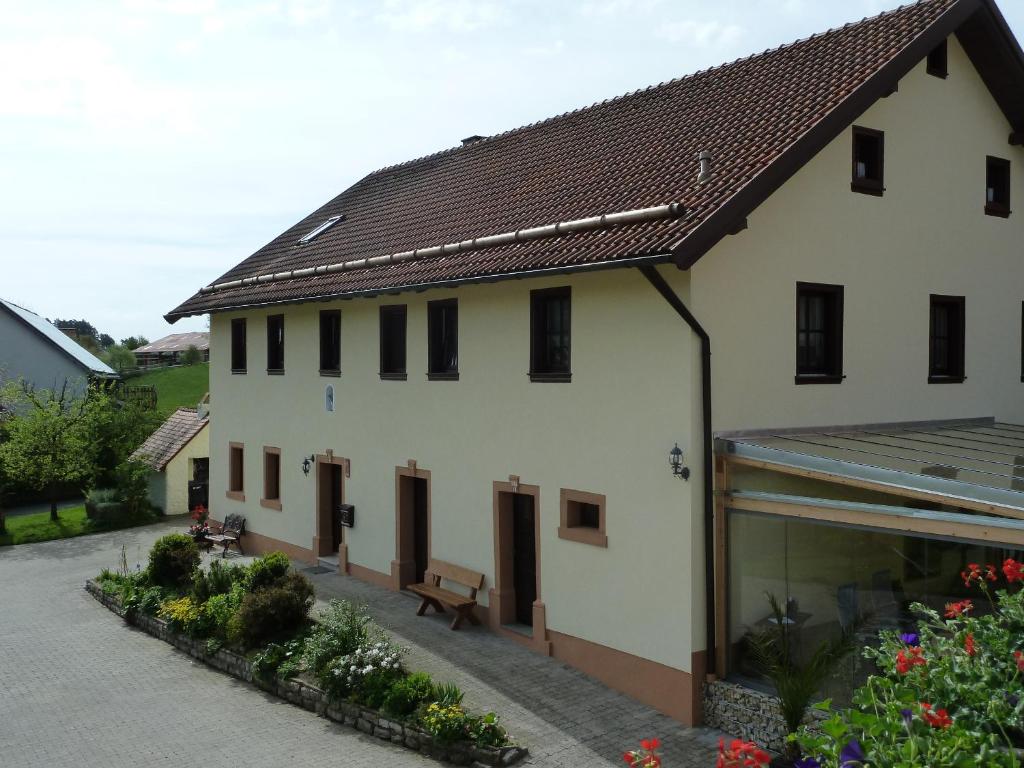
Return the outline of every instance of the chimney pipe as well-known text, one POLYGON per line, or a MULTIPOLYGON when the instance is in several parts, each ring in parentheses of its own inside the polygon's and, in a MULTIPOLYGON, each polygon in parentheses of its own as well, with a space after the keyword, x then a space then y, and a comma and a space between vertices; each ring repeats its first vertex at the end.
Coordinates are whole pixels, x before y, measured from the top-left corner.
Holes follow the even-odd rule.
POLYGON ((711 176, 711 167, 712 155, 710 151, 706 150, 702 150, 698 156, 700 167, 698 179, 698 183, 703 183, 709 180, 711 176))

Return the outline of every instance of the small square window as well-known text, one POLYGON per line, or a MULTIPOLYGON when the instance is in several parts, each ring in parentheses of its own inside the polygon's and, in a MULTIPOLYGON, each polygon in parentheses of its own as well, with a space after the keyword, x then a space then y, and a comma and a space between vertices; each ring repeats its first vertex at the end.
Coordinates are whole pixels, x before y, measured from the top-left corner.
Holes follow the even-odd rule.
POLYGON ((284 315, 279 314, 267 316, 267 372, 271 374, 284 374, 284 315))
POLYGON ((246 332, 246 318, 236 318, 231 320, 231 369, 232 373, 245 374, 247 365, 246 332))
POLYGON ((1006 218, 1011 214, 1010 207, 1011 166, 1009 160, 988 156, 986 166, 986 191, 985 214, 1006 218))
POLYGON ((339 375, 341 358, 341 310, 325 310, 320 312, 319 318, 320 324, 320 375, 339 375))
POLYGON ((458 305, 456 299, 444 300, 428 302, 428 378, 432 380, 458 380, 458 305))
POLYGON ((229 443, 228 484, 227 497, 239 501, 244 501, 244 446, 240 443, 229 443))
POLYGON ((948 77, 948 50, 947 41, 943 40, 939 45, 930 52, 927 58, 926 70, 929 75, 944 79, 948 77))
POLYGON ((853 127, 853 161, 851 189, 856 192, 880 196, 884 193, 884 132, 860 127, 853 127))
POLYGON ((405 305, 380 306, 380 379, 403 380, 407 379, 406 366, 406 343, 407 309, 405 305))
POLYGON ((608 547, 605 523, 606 499, 604 495, 562 488, 560 496, 560 525, 558 531, 559 538, 602 547, 608 547))
POLYGON ((929 343, 929 383, 959 383, 965 380, 965 301, 963 296, 951 296, 931 295, 930 300, 929 343))
POLYGON ((282 507, 281 503, 280 472, 281 465, 279 448, 265 446, 263 450, 263 461, 264 479, 263 496, 260 502, 262 506, 280 511, 282 507))
POLYGON ((531 291, 531 347, 530 376, 533 381, 567 382, 571 380, 571 289, 567 287, 531 291))
POLYGON ((797 283, 796 333, 796 383, 840 383, 843 377, 842 364, 843 329, 843 286, 811 283, 797 283))

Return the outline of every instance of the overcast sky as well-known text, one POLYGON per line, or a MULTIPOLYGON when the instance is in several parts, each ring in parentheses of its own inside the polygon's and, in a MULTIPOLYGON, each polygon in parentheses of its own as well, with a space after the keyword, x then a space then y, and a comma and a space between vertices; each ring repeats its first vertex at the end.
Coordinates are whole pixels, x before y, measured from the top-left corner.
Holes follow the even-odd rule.
MULTIPOLYGON (((116 338, 141 333, 153 339, 170 332, 205 328, 202 317, 167 325, 161 315, 371 170, 455 145, 466 135, 495 133, 772 47, 893 7, 893 0, 458 0, 282 0, 244 3, 237 0, 94 0, 87 2, 0 0, 0 295, 49 317, 84 318, 116 338)), ((1024 31, 1024 2, 1003 0, 1003 12, 1019 37, 1024 31)))

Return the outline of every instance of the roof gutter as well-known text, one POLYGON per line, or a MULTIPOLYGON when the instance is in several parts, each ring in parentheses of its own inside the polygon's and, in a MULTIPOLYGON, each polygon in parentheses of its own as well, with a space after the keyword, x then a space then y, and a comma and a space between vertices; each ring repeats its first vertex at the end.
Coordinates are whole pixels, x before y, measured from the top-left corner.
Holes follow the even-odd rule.
POLYGON ((656 220, 675 218, 685 215, 686 209, 679 203, 673 202, 665 205, 596 216, 494 235, 479 237, 458 242, 390 254, 243 278, 212 284, 201 288, 199 293, 203 295, 227 289, 376 267, 433 257, 489 248, 583 232, 656 220))
POLYGON ((681 299, 657 270, 651 265, 643 265, 639 270, 680 316, 700 341, 701 353, 701 400, 703 511, 705 559, 706 655, 706 672, 712 675, 716 670, 716 600, 714 570, 714 510, 712 413, 711 390, 711 343, 710 336, 681 299))
POLYGON ((409 291, 421 292, 433 289, 450 288, 473 284, 482 284, 515 279, 537 278, 555 275, 585 273, 666 263, 671 260, 670 254, 656 253, 647 255, 601 262, 540 268, 514 272, 492 273, 471 277, 403 284, 384 288, 376 288, 325 294, 312 297, 306 296, 289 299, 245 302, 208 309, 193 311, 172 312, 163 316, 171 324, 182 318, 197 315, 303 303, 334 301, 389 294, 395 295, 409 291))

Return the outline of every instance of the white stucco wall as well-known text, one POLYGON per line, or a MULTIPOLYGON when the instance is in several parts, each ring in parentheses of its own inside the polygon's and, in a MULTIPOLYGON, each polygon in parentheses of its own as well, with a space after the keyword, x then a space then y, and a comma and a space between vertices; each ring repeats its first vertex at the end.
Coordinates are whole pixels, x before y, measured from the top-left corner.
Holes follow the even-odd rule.
POLYGON ((885 195, 874 197, 850 191, 852 133, 849 128, 749 217, 749 229, 722 241, 692 268, 693 310, 712 336, 714 427, 719 430, 848 424, 988 416, 1024 424, 1024 386, 1021 382, 1021 303, 1024 298, 1024 150, 1007 145, 1010 127, 954 37, 949 39, 949 77, 945 80, 926 75, 923 62, 899 83, 899 92, 873 105, 855 124, 885 131, 885 195), (795 385, 795 284, 799 281, 844 284, 844 381, 837 385, 795 385), (961 384, 928 384, 929 294, 966 296, 966 381, 961 384), (1005 220, 983 214, 987 154, 1012 160, 1011 218, 1005 220))
MULTIPOLYGON (((699 384, 697 348, 680 318, 637 271, 627 270, 562 278, 515 281, 393 297, 286 307, 285 376, 266 376, 265 310, 248 312, 248 374, 230 374, 230 314, 213 316, 211 368, 212 418, 211 504, 216 516, 242 511, 251 531, 309 548, 315 531, 315 480, 301 472, 302 457, 329 449, 352 461, 344 495, 356 508, 356 526, 346 532, 350 562, 388 574, 395 555, 395 468, 411 459, 432 473, 432 555, 486 573, 482 602, 494 581, 492 483, 519 474, 522 483, 540 486, 541 599, 546 603, 548 628, 688 670, 692 635, 703 631, 702 617, 693 615, 690 560, 699 550, 699 483, 682 483, 668 471, 668 451, 677 440, 696 476, 700 470, 694 391, 699 384), (530 289, 572 284, 572 383, 531 383, 528 377, 530 289), (426 381, 427 300, 459 297, 459 381, 426 381), (607 550, 557 538, 560 488, 578 489, 607 495, 607 550), (380 381, 378 374, 378 306, 408 303, 408 381, 380 381), (319 377, 317 311, 336 307, 342 310, 342 377, 319 377), (282 512, 260 507, 263 445, 282 448, 282 512), (245 502, 225 499, 228 442, 245 443, 245 502), (335 385, 337 411, 325 413, 324 388, 335 385), (658 631, 643 630, 657 609, 658 631)), ((665 269, 680 291, 686 291, 685 274, 665 269)))
POLYGON ((67 356, 18 319, 0 309, 0 382, 23 380, 38 389, 60 391, 66 381, 71 392, 82 393, 88 382, 87 373, 67 356))

